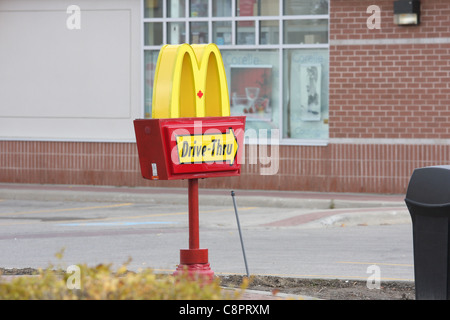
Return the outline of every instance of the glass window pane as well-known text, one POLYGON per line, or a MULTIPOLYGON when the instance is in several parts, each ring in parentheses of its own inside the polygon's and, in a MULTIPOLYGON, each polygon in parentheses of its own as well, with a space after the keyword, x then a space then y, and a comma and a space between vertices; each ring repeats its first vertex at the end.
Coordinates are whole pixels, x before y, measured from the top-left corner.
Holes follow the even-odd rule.
POLYGON ((328 6, 329 0, 284 0, 284 15, 311 15, 328 14, 328 6))
POLYGON ((190 24, 190 43, 193 44, 203 44, 207 43, 208 39, 208 23, 206 22, 193 22, 191 23, 190 24))
POLYGON ((220 21, 218 22, 213 22, 213 42, 217 44, 218 45, 231 45, 232 43, 232 25, 231 21, 220 21))
POLYGON ((275 16, 279 15, 279 0, 236 0, 236 16, 275 16))
POLYGON ((238 21, 236 27, 236 44, 241 45, 255 45, 255 22, 253 21, 238 21))
POLYGON ((154 77, 159 51, 152 51, 146 50, 144 57, 145 71, 144 78, 145 76, 144 89, 144 114, 145 118, 151 118, 152 106, 153 85, 154 77))
POLYGON ((257 16, 258 10, 255 0, 236 0, 236 16, 257 16))
POLYGON ((323 44, 328 43, 328 20, 290 20, 284 21, 284 44, 323 44))
POLYGON ((162 40, 163 34, 162 28, 163 29, 162 23, 145 23, 144 26, 144 45, 148 46, 153 45, 160 45, 164 42, 162 40))
POLYGON ((167 24, 167 38, 168 36, 167 43, 170 44, 181 44, 186 42, 185 38, 186 34, 186 30, 185 23, 183 22, 170 22, 168 23, 167 24))
POLYGON ((278 78, 279 72, 279 67, 278 50, 225 50, 221 50, 227 77, 230 99, 230 106, 231 115, 245 115, 247 120, 246 125, 246 134, 249 130, 254 132, 256 138, 260 133, 260 129, 267 129, 267 135, 269 138, 271 133, 270 129, 279 129, 279 104, 281 97, 278 78))
POLYGON ((308 139, 328 139, 328 118, 329 114, 328 95, 328 82, 329 68, 328 49, 290 49, 283 52, 284 65, 283 96, 287 98, 283 102, 283 138, 308 139))
POLYGON ((279 14, 279 0, 261 0, 259 1, 258 2, 260 7, 259 8, 258 15, 263 16, 278 16, 279 14))
POLYGON ((193 17, 207 17, 208 15, 208 0, 190 0, 190 16, 193 17))
POLYGON ((144 9, 144 18, 161 18, 163 9, 162 0, 145 0, 143 1, 144 9))
POLYGON ((279 21, 266 21, 262 20, 264 21, 260 21, 260 44, 264 45, 265 44, 279 44, 279 21))
POLYGON ((172 18, 176 18, 185 17, 185 0, 168 0, 167 5, 167 16, 172 18))
POLYGON ((232 13, 231 12, 231 0, 214 0, 213 2, 212 0, 213 12, 213 16, 216 17, 231 17, 232 13))

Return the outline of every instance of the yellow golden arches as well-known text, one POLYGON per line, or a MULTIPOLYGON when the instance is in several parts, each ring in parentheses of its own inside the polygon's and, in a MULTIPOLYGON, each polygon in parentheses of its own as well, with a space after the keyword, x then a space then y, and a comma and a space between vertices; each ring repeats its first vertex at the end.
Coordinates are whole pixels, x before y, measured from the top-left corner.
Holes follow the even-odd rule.
POLYGON ((216 44, 195 45, 183 44, 181 45, 164 45, 159 54, 155 75, 153 92, 152 113, 152 118, 208 117, 217 116, 230 116, 230 106, 226 76, 221 54, 216 44))

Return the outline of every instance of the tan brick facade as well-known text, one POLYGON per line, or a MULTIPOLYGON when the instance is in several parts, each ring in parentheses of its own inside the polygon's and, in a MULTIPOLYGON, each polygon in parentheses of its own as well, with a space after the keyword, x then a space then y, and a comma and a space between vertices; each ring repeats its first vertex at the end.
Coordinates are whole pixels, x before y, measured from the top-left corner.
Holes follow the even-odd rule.
MULTIPOLYGON (((450 161, 450 146, 444 145, 331 144, 325 147, 295 146, 279 146, 279 170, 277 175, 260 175, 260 169, 265 165, 249 163, 247 150, 247 163, 243 164, 241 177, 224 179, 212 178, 201 181, 201 187, 222 188, 323 191, 334 192, 404 193, 413 168, 446 163, 450 161)), ((1 182, 48 184, 142 186, 186 187, 186 181, 148 181, 141 178, 136 147, 134 143, 32 142, 0 141, 0 170, 1 182)))
POLYGON ((450 139, 450 128, 449 124, 450 80, 450 2, 443 0, 423 0, 421 24, 417 26, 400 27, 393 24, 393 1, 357 1, 336 0, 331 1, 330 24, 330 138, 445 139, 450 139), (381 30, 368 30, 366 23, 367 16, 366 7, 373 3, 377 3, 381 10, 381 30))

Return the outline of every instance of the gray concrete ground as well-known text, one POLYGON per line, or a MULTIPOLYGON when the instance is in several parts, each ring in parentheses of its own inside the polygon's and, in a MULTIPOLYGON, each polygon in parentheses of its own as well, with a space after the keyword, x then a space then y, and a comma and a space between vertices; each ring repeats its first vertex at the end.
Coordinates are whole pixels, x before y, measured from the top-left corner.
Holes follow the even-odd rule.
MULTIPOLYGON (((152 268, 159 272, 173 272, 179 261, 179 250, 188 247, 187 189, 106 187, 46 185, 0 184, 0 268, 46 267, 50 263, 61 263, 53 255, 64 247, 64 265, 83 263, 91 264, 112 263, 118 266, 131 258, 130 269, 152 268)), ((234 190, 250 274, 290 277, 341 279, 368 279, 368 267, 375 265, 381 269, 381 280, 413 281, 412 237, 411 220, 401 195, 348 194, 301 192, 234 190)), ((246 274, 230 190, 206 190, 200 189, 200 246, 208 249, 211 267, 216 274, 246 274)))

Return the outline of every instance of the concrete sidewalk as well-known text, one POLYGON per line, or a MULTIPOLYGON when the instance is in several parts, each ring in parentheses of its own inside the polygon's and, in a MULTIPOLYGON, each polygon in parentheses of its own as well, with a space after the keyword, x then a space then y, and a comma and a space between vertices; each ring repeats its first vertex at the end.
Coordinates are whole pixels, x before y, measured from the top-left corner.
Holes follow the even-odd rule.
MULTIPOLYGON (((234 190, 237 207, 251 207, 308 209, 312 212, 297 217, 267 224, 268 227, 300 226, 317 224, 322 226, 341 225, 409 223, 410 218, 404 200, 404 195, 357 194, 353 193, 333 193, 289 191, 234 190)), ((183 188, 118 187, 104 186, 14 184, 0 183, 0 199, 61 201, 100 202, 124 202, 158 204, 183 205, 188 205, 188 190, 183 188)), ((199 188, 199 200, 200 206, 224 206, 233 207, 231 195, 231 190, 215 189, 203 189, 199 188)))
MULTIPOLYGON (((98 186, 58 185, 16 184, 0 183, 0 198, 15 199, 43 200, 80 201, 96 201, 156 203, 181 204, 188 203, 187 188, 143 188, 98 186)), ((332 193, 288 191, 234 190, 236 199, 240 205, 253 206, 319 209, 370 208, 405 206, 404 195, 390 195, 343 193, 332 193)), ((231 190, 215 189, 199 189, 199 197, 200 205, 229 205, 231 200, 231 190)))

